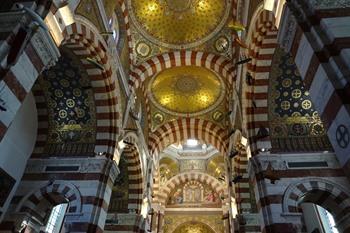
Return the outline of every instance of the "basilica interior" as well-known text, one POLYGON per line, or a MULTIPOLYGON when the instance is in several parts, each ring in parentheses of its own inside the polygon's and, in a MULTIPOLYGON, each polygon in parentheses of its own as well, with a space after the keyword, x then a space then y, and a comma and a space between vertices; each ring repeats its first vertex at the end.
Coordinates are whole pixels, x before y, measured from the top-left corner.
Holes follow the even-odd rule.
POLYGON ((350 233, 350 0, 56 0, 0 0, 0 233, 130 233, 135 232, 174 233, 350 233))

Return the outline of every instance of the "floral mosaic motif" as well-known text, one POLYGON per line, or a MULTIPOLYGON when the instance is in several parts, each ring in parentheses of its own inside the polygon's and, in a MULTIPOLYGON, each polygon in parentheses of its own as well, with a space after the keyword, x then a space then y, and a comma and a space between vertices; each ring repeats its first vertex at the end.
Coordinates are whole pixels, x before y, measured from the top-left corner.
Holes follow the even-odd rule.
POLYGON ((304 84, 297 68, 291 56, 281 49, 277 48, 273 60, 272 70, 270 75, 269 100, 269 117, 272 146, 274 151, 311 151, 332 150, 329 142, 322 122, 312 103, 309 93, 304 84))
POLYGON ((96 116, 95 115, 94 95, 90 80, 85 70, 82 66, 78 58, 63 50, 62 55, 56 65, 43 73, 40 83, 44 91, 47 102, 47 106, 49 114, 49 133, 48 144, 46 151, 50 154, 70 154, 70 151, 74 151, 75 154, 87 154, 93 151, 93 144, 95 141, 96 116))

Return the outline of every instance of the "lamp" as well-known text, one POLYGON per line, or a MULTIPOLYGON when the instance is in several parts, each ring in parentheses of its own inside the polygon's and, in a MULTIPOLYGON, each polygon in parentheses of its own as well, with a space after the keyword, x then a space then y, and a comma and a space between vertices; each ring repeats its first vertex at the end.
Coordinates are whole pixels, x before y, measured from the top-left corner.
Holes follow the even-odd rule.
POLYGON ((237 154, 238 156, 238 151, 234 149, 230 152, 229 158, 230 156, 230 159, 234 158, 237 154))
POLYGON ((243 176, 241 175, 236 175, 232 180, 233 183, 235 184, 241 181, 239 180, 242 180, 243 176))
POLYGON ((280 180, 279 176, 278 178, 276 171, 272 168, 272 166, 270 162, 269 163, 265 172, 263 172, 263 177, 270 180, 271 184, 275 184, 276 179, 277 180, 280 180))
POLYGON ((85 59, 89 62, 89 63, 93 65, 97 68, 101 70, 104 70, 104 66, 97 61, 96 59, 88 57, 88 58, 85 59))
POLYGON ((275 2, 275 0, 264 0, 264 4, 263 6, 265 10, 269 11, 273 11, 275 2))
POLYGON ((257 134, 256 137, 258 140, 261 139, 265 138, 269 136, 269 132, 265 127, 261 126, 260 126, 257 134))
POLYGON ((253 79, 252 75, 248 72, 246 74, 246 84, 250 86, 253 85, 253 79))

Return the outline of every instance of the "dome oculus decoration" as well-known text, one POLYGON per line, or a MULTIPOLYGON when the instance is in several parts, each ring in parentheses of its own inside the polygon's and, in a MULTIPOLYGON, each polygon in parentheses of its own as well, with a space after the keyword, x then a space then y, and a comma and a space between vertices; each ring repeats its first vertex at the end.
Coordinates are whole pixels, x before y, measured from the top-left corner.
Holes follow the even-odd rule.
POLYGON ((156 44, 169 48, 178 49, 184 49, 197 46, 212 38, 225 24, 229 15, 231 0, 128 0, 128 5, 131 18, 140 32, 149 40, 156 44))
POLYGON ((170 114, 186 116, 197 115, 208 112, 215 108, 222 100, 224 96, 224 83, 216 74, 209 70, 201 67, 189 66, 184 66, 182 67, 177 67, 165 70, 160 73, 150 82, 149 88, 149 97, 156 106, 163 111, 170 114))

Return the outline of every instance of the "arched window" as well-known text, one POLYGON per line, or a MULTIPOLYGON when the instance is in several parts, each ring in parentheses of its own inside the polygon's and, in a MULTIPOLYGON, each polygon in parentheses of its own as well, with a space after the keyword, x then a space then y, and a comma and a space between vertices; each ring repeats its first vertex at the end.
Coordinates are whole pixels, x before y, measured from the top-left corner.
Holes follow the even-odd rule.
POLYGON ((64 219, 64 217, 68 207, 68 203, 63 203, 58 205, 57 205, 53 208, 46 224, 44 232, 47 233, 57 233, 61 232, 62 226, 64 219))

